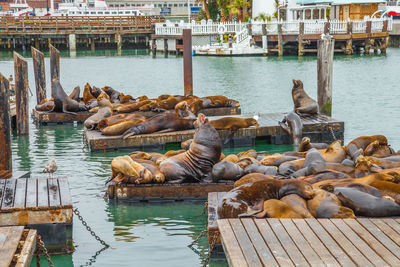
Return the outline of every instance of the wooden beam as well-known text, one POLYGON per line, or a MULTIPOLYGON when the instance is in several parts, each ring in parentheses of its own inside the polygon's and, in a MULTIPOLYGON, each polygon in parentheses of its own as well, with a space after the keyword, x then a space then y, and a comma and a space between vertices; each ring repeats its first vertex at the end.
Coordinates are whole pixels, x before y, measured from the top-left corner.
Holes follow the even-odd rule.
POLYGON ((0 161, 0 170, 7 170, 12 171, 12 164, 11 141, 11 126, 9 110, 9 82, 0 72, 0 156, 1 154, 0 161))
MULTIPOLYGON (((59 61, 60 53, 53 45, 49 44, 50 52, 50 73, 51 81, 53 81, 53 79, 59 79, 60 77, 60 72, 59 61)), ((51 82, 51 97, 53 97, 53 86, 51 82)))
POLYGON ((29 135, 29 104, 28 91, 29 87, 28 78, 28 70, 27 61, 21 56, 18 53, 14 52, 14 74, 15 80, 16 102, 16 115, 17 135, 29 135))
POLYGON ((183 43, 184 47, 183 56, 184 80, 184 96, 193 95, 193 85, 192 64, 192 38, 191 29, 183 29, 183 43))
POLYGON ((318 57, 317 61, 318 83, 318 102, 320 114, 321 113, 331 117, 332 111, 332 81, 333 65, 334 43, 334 38, 328 36, 318 41, 318 57))
POLYGON ((46 88, 45 69, 44 58, 44 54, 37 49, 33 47, 31 47, 34 71, 35 81, 36 91, 37 105, 38 103, 39 105, 42 100, 46 99, 46 88))

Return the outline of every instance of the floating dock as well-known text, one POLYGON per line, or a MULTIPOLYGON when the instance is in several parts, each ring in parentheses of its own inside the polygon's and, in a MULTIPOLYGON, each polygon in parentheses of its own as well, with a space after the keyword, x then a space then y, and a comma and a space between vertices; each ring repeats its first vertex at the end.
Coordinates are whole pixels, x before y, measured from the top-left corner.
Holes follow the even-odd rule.
MULTIPOLYGON (((83 123, 86 119, 95 114, 96 113, 82 112, 77 112, 76 115, 59 112, 50 112, 38 111, 34 109, 32 111, 32 117, 35 122, 40 125, 68 124, 74 123, 75 122, 79 123, 83 123)), ((201 112, 207 116, 236 115, 241 114, 241 110, 240 107, 224 107, 220 108, 209 108, 198 111, 201 112)), ((147 117, 151 117, 155 115, 160 114, 160 112, 147 111, 143 112, 138 111, 133 113, 142 115, 147 117)))
MULTIPOLYGON (((29 178, 30 174, 30 172, 26 171, 12 171, 0 170, 0 180, 3 179, 14 179, 25 178, 29 178)), ((1 202, 1 197, 0 200, 1 202)))
POLYGON ((260 219, 242 218, 244 219, 228 219, 218 220, 218 226, 220 230, 222 243, 229 266, 342 266, 400 266, 400 219, 383 218, 335 219, 278 219, 274 218, 260 219))
POLYGON ((0 180, 0 221, 3 226, 8 226, 17 225, 26 226, 32 229, 36 229, 46 245, 46 248, 51 252, 60 252, 67 253, 72 252, 72 229, 73 207, 67 178, 41 178, 37 179, 31 178, 14 179, 0 180))
POLYGON ((207 199, 207 195, 211 192, 228 191, 233 188, 233 182, 221 183, 194 183, 172 184, 167 183, 159 184, 143 184, 139 185, 133 184, 116 184, 112 182, 109 183, 106 195, 110 199, 118 201, 125 201, 140 202, 145 201, 154 202, 177 201, 187 200, 194 201, 199 200, 203 201, 207 199))
MULTIPOLYGON (((167 133, 157 133, 133 136, 124 139, 120 136, 104 136, 98 131, 85 131, 85 135, 90 151, 103 150, 134 149, 139 150, 148 150, 152 149, 161 150, 165 150, 165 145, 173 143, 178 143, 193 138, 195 130, 186 130, 184 131, 178 131, 167 133)), ((268 144, 291 144, 291 139, 289 134, 282 129, 278 124, 284 117, 285 113, 270 113, 268 114, 261 114, 258 120, 260 126, 240 129, 234 134, 232 139, 227 145, 227 147, 254 146, 256 139, 265 139, 268 144)), ((307 136, 311 138, 312 142, 323 142, 330 143, 336 139, 343 140, 344 134, 344 122, 326 116, 321 114, 317 115, 302 117, 303 127, 303 136, 307 136)), ((222 141, 229 135, 228 131, 224 130, 219 130, 222 141)), ((235 115, 232 117, 253 117, 253 114, 249 115, 235 115)), ((209 117, 210 120, 215 120, 223 117, 221 116, 209 117)))
POLYGON ((0 266, 4 267, 11 266, 15 266, 19 267, 26 266, 30 266, 31 261, 36 247, 36 243, 37 231, 32 229, 26 229, 22 226, 4 226, 0 228, 0 266))

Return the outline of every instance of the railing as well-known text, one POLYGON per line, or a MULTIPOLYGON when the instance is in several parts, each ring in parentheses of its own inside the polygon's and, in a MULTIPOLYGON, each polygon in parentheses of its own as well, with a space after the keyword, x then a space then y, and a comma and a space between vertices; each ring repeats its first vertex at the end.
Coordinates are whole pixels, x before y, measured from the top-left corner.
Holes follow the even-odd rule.
POLYGON ((365 33, 366 31, 367 22, 364 20, 354 20, 353 23, 352 32, 355 33, 365 33))
POLYGON ((371 18, 371 32, 381 32, 383 28, 383 20, 374 18, 371 18))
POLYGON ((236 44, 240 44, 246 40, 247 40, 249 36, 248 31, 246 28, 243 28, 242 31, 239 32, 236 36, 236 44))
POLYGON ((322 34, 324 31, 324 27, 326 20, 316 20, 314 21, 304 21, 304 34, 322 34))
POLYGON ((347 25, 348 25, 347 21, 331 20, 330 23, 330 33, 333 34, 343 34, 348 32, 348 28, 347 25))
POLYGON ((12 17, 0 16, 0 32, 5 33, 42 33, 74 33, 95 31, 102 32, 147 32, 152 33, 152 24, 164 21, 158 16, 118 16, 114 17, 108 16, 101 17, 77 16, 71 17, 67 16, 31 17, 12 17))

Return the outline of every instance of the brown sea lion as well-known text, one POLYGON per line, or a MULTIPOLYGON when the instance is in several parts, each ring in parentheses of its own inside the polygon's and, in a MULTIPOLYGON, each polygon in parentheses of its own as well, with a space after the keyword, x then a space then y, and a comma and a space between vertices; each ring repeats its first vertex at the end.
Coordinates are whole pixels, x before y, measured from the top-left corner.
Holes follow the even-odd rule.
POLYGON ((301 219, 304 217, 299 214, 290 206, 286 203, 280 200, 276 199, 269 199, 263 203, 263 210, 260 212, 253 215, 257 218, 283 218, 301 219))
POLYGON ((355 218, 354 212, 350 208, 342 206, 341 202, 335 194, 326 191, 324 190, 318 189, 314 190, 315 196, 311 199, 307 201, 307 206, 312 215, 317 218, 355 218))
POLYGON ((180 117, 186 117, 195 118, 196 116, 191 112, 188 104, 187 101, 182 101, 177 104, 176 104, 174 109, 176 114, 180 117))
POLYGON ((259 125, 256 119, 252 118, 248 118, 228 117, 223 117, 223 118, 215 120, 210 121, 210 123, 215 129, 220 130, 229 130, 230 132, 234 132, 241 128, 247 128, 251 126, 255 126, 258 127, 259 125))
POLYGON ((160 170, 165 176, 167 182, 180 183, 187 181, 204 181, 208 182, 211 181, 211 171, 213 167, 219 160, 222 148, 221 140, 217 131, 209 123, 205 116, 200 113, 196 121, 194 122, 195 130, 194 138, 189 150, 181 154, 174 156, 162 161, 160 164, 160 170))
POLYGON ((122 95, 121 93, 114 89, 109 86, 106 86, 101 89, 110 97, 110 101, 113 103, 120 103, 120 98, 122 95))
POLYGON ((134 113, 132 114, 119 114, 115 115, 105 118, 98 123, 97 128, 99 130, 101 130, 108 126, 109 126, 123 120, 138 119, 143 120, 143 121, 148 118, 141 115, 134 113))
POLYGON ((341 163, 345 158, 346 160, 346 152, 344 148, 343 148, 341 144, 341 140, 337 140, 337 141, 332 142, 329 146, 325 151, 321 151, 321 153, 327 163, 341 163))
POLYGON ((356 161, 356 165, 360 160, 364 160, 367 161, 371 164, 381 167, 385 169, 399 168, 400 166, 400 161, 392 161, 387 159, 390 157, 384 158, 376 158, 370 157, 364 156, 366 157, 360 156, 359 156, 356 161))
POLYGON ((363 154, 364 151, 372 142, 377 141, 379 146, 380 145, 387 145, 388 143, 387 139, 385 136, 381 135, 375 135, 371 136, 361 136, 352 140, 345 148, 347 152, 347 154, 351 156, 354 160, 359 156, 363 154))
POLYGON ((101 130, 102 134, 103 135, 110 136, 114 136, 121 135, 129 129, 134 126, 146 120, 142 119, 139 119, 135 118, 137 119, 129 119, 121 120, 117 122, 113 123, 106 127, 101 130))
POLYGON ((249 210, 260 210, 265 201, 271 199, 279 199, 289 194, 297 194, 305 199, 309 199, 313 197, 314 191, 308 183, 296 180, 277 180, 269 179, 267 180, 259 181, 242 185, 233 189, 225 194, 218 207, 218 212, 219 218, 236 218, 241 214, 245 213, 249 210))
POLYGON ((99 107, 99 109, 97 113, 91 116, 87 119, 84 121, 84 125, 88 130, 92 130, 96 128, 98 123, 103 119, 111 116, 112 114, 112 108, 111 103, 105 93, 101 93, 97 99, 99 107))
POLYGON ((122 104, 127 103, 133 101, 133 97, 130 95, 124 95, 120 97, 120 103, 122 104))
POLYGON ((281 154, 277 153, 276 154, 270 155, 263 158, 260 162, 262 164, 268 166, 278 166, 283 163, 287 161, 291 161, 294 160, 299 159, 298 157, 290 156, 285 156, 281 154))
POLYGON ((309 96, 305 91, 303 87, 303 84, 301 80, 293 80, 292 97, 294 104, 294 109, 296 113, 299 113, 314 114, 318 113, 318 106, 317 102, 310 97, 309 96))
POLYGON ((112 178, 116 184, 121 182, 128 183, 135 183, 137 184, 146 182, 150 182, 153 180, 153 176, 150 170, 149 170, 142 165, 136 162, 129 156, 120 156, 113 159, 111 163, 112 174, 112 178))
POLYGON ((302 159, 298 159, 290 161, 287 161, 279 165, 279 169, 278 170, 279 174, 283 175, 284 176, 289 176, 293 173, 303 168, 305 160, 304 158, 302 159))
POLYGON ((213 182, 217 182, 220 180, 237 180, 241 177, 243 176, 244 172, 242 168, 238 165, 229 161, 220 161, 213 166, 212 171, 211 170, 213 182))
POLYGON ((311 184, 326 180, 341 179, 351 178, 350 176, 342 172, 334 171, 330 170, 326 170, 313 175, 303 176, 298 177, 295 179, 303 180, 311 184))
POLYGON ((311 139, 308 137, 303 137, 299 146, 298 151, 301 152, 305 152, 312 148, 321 149, 325 149, 329 147, 329 145, 325 143, 311 143, 311 139))
POLYGON ((62 112, 70 114, 76 114, 75 112, 83 111, 87 111, 88 107, 87 106, 76 101, 68 97, 61 85, 58 79, 53 79, 52 82, 52 86, 53 90, 52 91, 53 95, 52 96, 54 99, 54 107, 53 112, 62 112))
POLYGON ((253 183, 257 181, 261 181, 269 179, 276 179, 272 176, 259 173, 251 173, 243 176, 238 180, 234 183, 234 187, 236 187, 249 183, 253 183))
POLYGON ((54 108, 54 101, 45 99, 46 100, 41 100, 43 101, 39 104, 35 106, 35 109, 38 111, 52 111, 54 108))
POLYGON ((164 174, 161 173, 155 163, 151 164, 151 163, 138 162, 150 171, 152 175, 149 180, 149 176, 146 177, 146 176, 138 178, 137 181, 138 184, 147 183, 153 183, 151 182, 161 183, 165 182, 165 178, 164 174), (147 181, 146 179, 147 177, 147 181))
POLYGON ((383 157, 386 157, 392 154, 393 154, 393 150, 391 149, 389 145, 381 145, 379 141, 375 140, 375 141, 369 144, 365 149, 363 154, 365 155, 363 156, 383 157))
POLYGON ((280 200, 288 205, 298 214, 302 216, 302 218, 313 218, 313 216, 310 212, 307 207, 307 201, 298 195, 296 194, 290 194, 281 198, 280 200))
POLYGON ((90 93, 91 93, 93 97, 97 99, 97 98, 102 92, 102 90, 101 89, 96 87, 97 86, 92 86, 90 89, 90 93))
POLYGON ((217 96, 209 96, 200 98, 195 100, 190 104, 190 108, 193 114, 197 114, 201 109, 206 108, 228 107, 240 107, 239 103, 235 100, 229 99, 225 96, 219 95, 215 95, 217 96))
POLYGON ((139 102, 150 99, 145 95, 142 96, 140 96, 135 99, 136 102, 139 102))
POLYGON ((257 164, 259 163, 255 158, 248 156, 244 157, 240 157, 237 163, 236 161, 236 165, 237 164, 243 169, 244 169, 248 166, 252 164, 257 164))
POLYGON ((305 159, 304 163, 302 168, 291 174, 288 175, 291 177, 307 176, 309 175, 316 174, 316 173, 324 171, 326 168, 326 164, 325 160, 320 152, 314 148, 308 150, 305 159))
POLYGON ((182 118, 178 117, 175 113, 162 113, 144 121, 144 122, 138 124, 129 129, 123 134, 124 140, 130 136, 144 134, 148 134, 161 131, 163 132, 167 132, 184 130, 193 129, 194 125, 193 124, 195 120, 193 119, 182 118))
POLYGON ((152 155, 146 152, 140 151, 135 151, 137 152, 133 152, 128 155, 134 160, 142 159, 145 160, 150 160, 152 157, 152 155))
POLYGON ((193 139, 191 139, 181 142, 181 147, 182 149, 189 150, 190 146, 193 141, 193 139))
POLYGON ((255 159, 257 158, 257 151, 253 149, 250 149, 250 150, 239 152, 237 155, 239 159, 246 157, 251 157, 255 159))
POLYGON ((165 156, 169 158, 170 157, 180 154, 185 152, 187 150, 182 149, 180 150, 171 150, 166 152, 165 155, 165 156))
POLYGON ((225 161, 229 161, 233 163, 237 163, 239 160, 238 156, 234 154, 231 154, 227 156, 222 160, 225 161))
POLYGON ((89 83, 86 83, 85 87, 84 85, 83 98, 83 102, 87 105, 89 105, 89 102, 94 99, 97 99, 97 97, 93 96, 91 92, 92 89, 89 83))
POLYGON ((156 102, 151 106, 152 110, 157 112, 174 109, 176 104, 177 104, 180 102, 176 97, 172 96, 171 96, 166 99, 160 100, 157 102, 156 102))
POLYGON ((140 107, 144 105, 152 103, 151 102, 151 100, 144 100, 144 101, 129 103, 125 104, 121 106, 116 107, 115 110, 116 111, 120 113, 129 113, 133 112, 138 111, 140 107))
POLYGON ((285 115, 284 118, 279 124, 291 137, 293 145, 298 146, 299 146, 302 138, 302 131, 303 125, 300 117, 296 113, 292 111, 285 115))
POLYGON ((79 101, 80 91, 80 86, 76 86, 73 90, 69 96, 72 99, 76 101, 79 101))

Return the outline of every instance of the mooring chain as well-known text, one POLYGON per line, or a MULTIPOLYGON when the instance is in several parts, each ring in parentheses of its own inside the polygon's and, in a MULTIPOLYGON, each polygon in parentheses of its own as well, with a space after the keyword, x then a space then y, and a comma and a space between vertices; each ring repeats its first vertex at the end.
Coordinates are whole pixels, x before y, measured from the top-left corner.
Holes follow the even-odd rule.
POLYGON ((329 129, 334 140, 335 142, 337 139, 334 133, 332 126, 328 126, 329 129))
POLYGON ((203 230, 199 235, 192 243, 187 246, 190 247, 191 247, 201 239, 207 232, 207 230, 203 230))
POLYGON ((52 261, 44 244, 43 240, 42 240, 40 235, 38 235, 37 238, 37 246, 38 248, 37 259, 38 257, 37 264, 38 262, 40 267, 40 255, 39 251, 41 250, 44 255, 50 266, 50 267, 54 267, 54 265, 52 261))
POLYGON ((100 242, 103 246, 108 247, 110 246, 104 241, 92 230, 90 226, 88 226, 86 221, 84 221, 84 220, 80 214, 80 213, 76 207, 73 211, 74 213, 78 218, 81 222, 84 227, 85 225, 85 227, 96 240, 100 242))
POLYGON ((208 207, 208 202, 205 202, 204 205, 202 213, 199 215, 193 216, 196 217, 200 217, 206 214, 208 207))
POLYGON ((203 263, 203 267, 206 267, 207 266, 212 254, 212 252, 215 246, 216 242, 219 237, 219 233, 215 233, 217 234, 214 234, 212 241, 210 245, 208 254, 204 262, 203 263))

